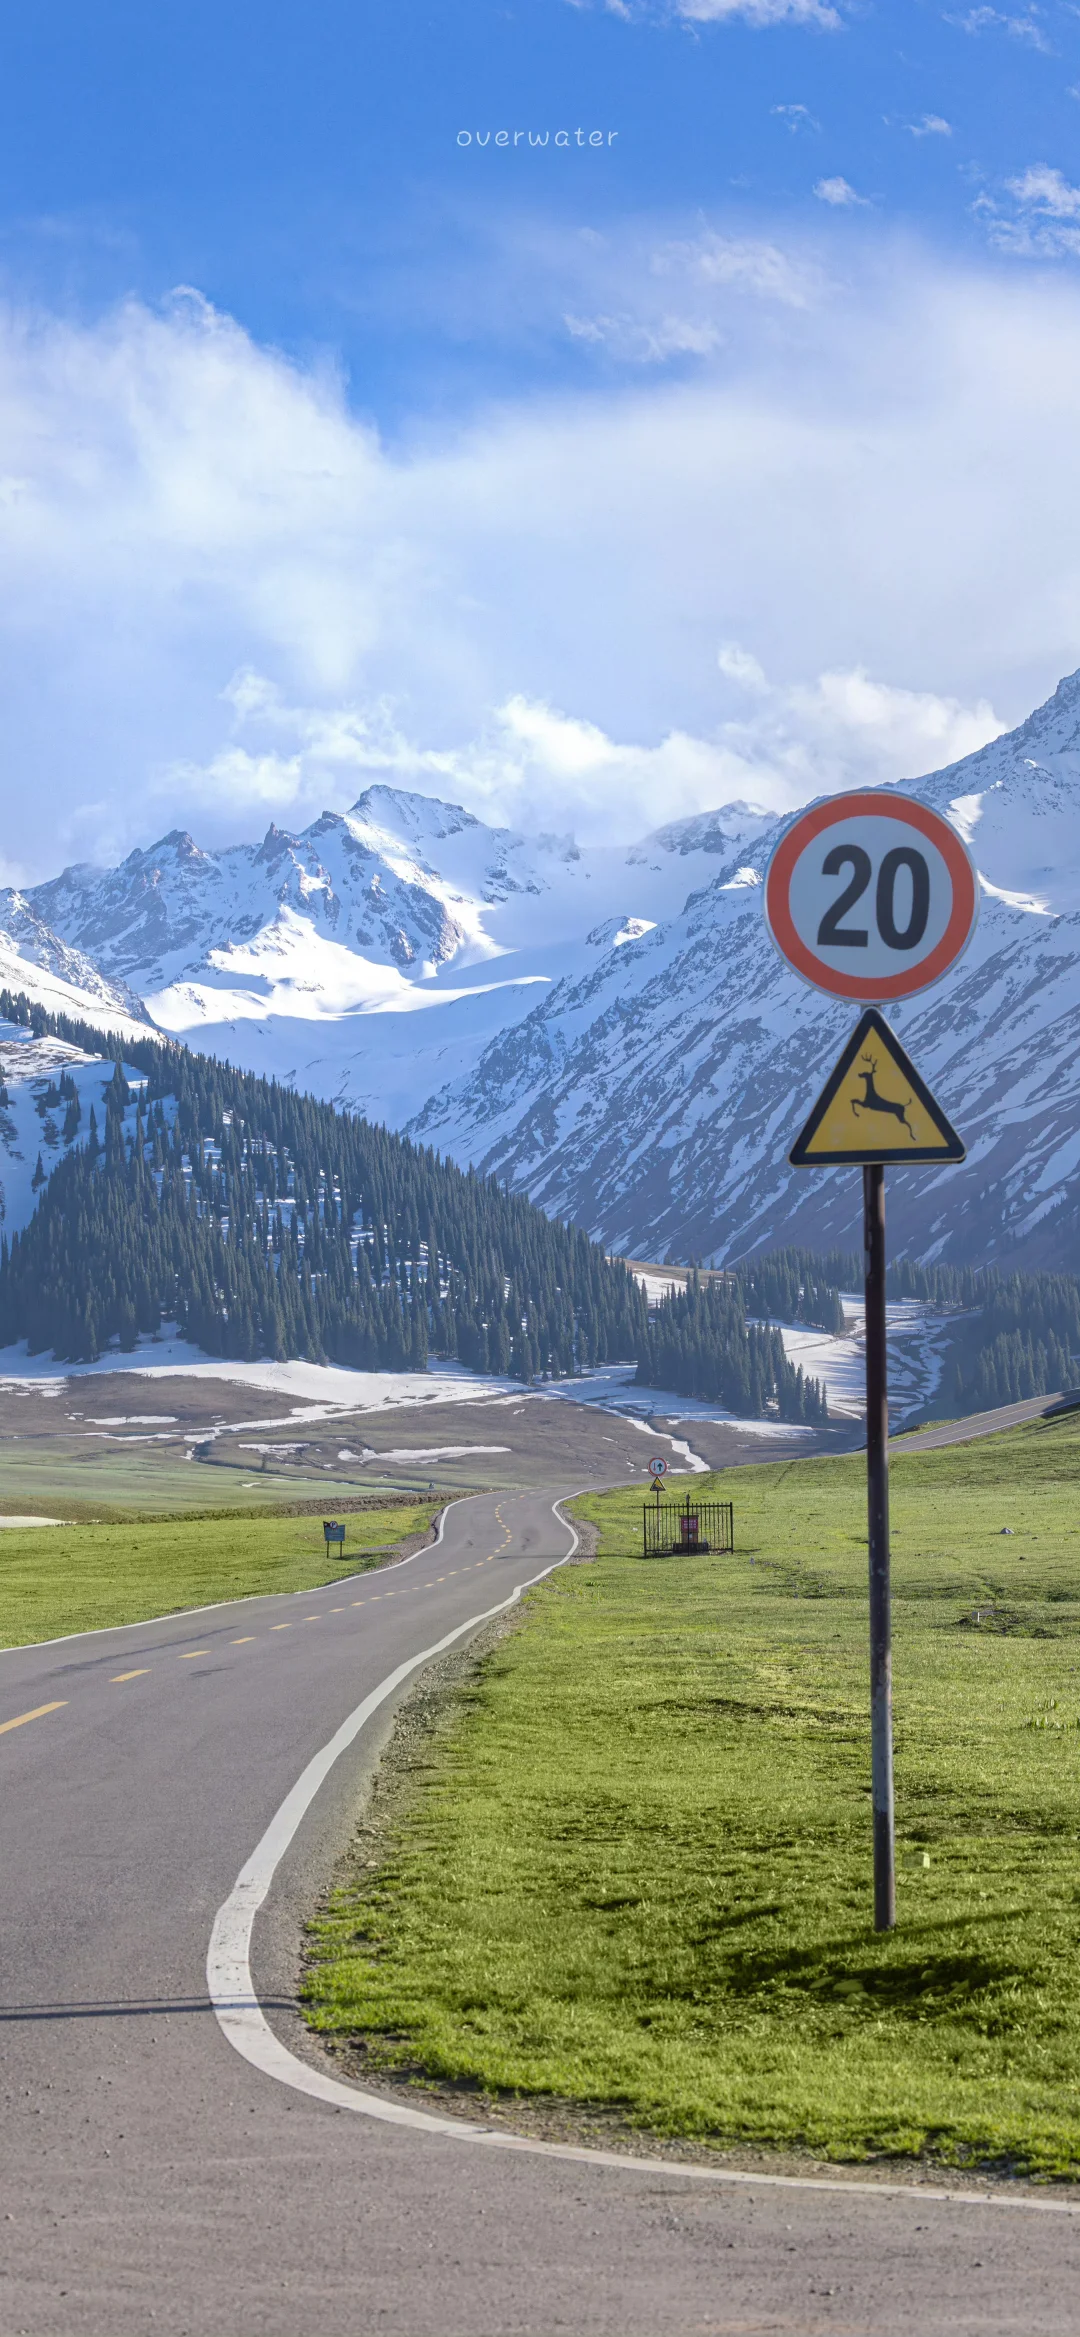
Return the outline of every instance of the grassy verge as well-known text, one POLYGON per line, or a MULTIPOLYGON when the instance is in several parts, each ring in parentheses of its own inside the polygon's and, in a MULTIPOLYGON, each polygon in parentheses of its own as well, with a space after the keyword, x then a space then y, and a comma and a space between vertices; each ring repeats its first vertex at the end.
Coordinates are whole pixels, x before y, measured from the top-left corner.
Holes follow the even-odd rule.
POLYGON ((893 1462, 899 1915, 896 1933, 877 1938, 870 1924, 864 1489, 859 1457, 738 1470, 711 1487, 736 1499, 736 1557, 641 1561, 639 1494, 590 1497, 578 1505, 602 1530, 599 1562, 563 1572, 530 1596, 527 1626, 496 1649, 433 1755, 382 1864, 340 1893, 313 1928, 309 2018, 318 2029, 363 2038, 376 2061, 493 2088, 614 2105, 642 2127, 704 2141, 802 2146, 835 2159, 913 2153, 1052 2176, 1080 2173, 1080 1591, 1077 1575, 1080 1422, 1072 1418, 893 1462))
MULTIPOLYGON (((0 1507, 9 1514, 45 1514, 92 1520, 151 1512, 181 1513, 195 1508, 268 1509, 303 1500, 327 1506, 365 1496, 365 1487, 327 1473, 247 1470, 228 1464, 190 1462, 148 1447, 131 1451, 111 1445, 76 1444, 59 1434, 54 1438, 8 1439, 4 1441, 0 1507)), ((375 1475, 373 1490, 387 1490, 386 1478, 375 1475)))
POLYGON ((320 1516, 209 1516, 0 1531, 0 1647, 18 1645, 67 1633, 121 1624, 187 1607, 256 1594, 294 1591, 318 1585, 377 1561, 381 1552, 428 1528, 438 1509, 431 1501, 409 1506, 398 1502, 384 1508, 370 1507, 349 1516, 346 1558, 327 1560, 320 1516))

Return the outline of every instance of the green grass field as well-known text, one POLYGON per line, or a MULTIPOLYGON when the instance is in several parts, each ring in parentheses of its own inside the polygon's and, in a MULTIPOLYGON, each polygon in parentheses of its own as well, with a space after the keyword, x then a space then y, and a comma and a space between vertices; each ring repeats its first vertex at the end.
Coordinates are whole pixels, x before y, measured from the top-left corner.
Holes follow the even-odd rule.
POLYGON ((427 1745, 383 1863, 341 1892, 313 1930, 309 2017, 316 2028, 364 2037, 377 2062, 501 2089, 615 2105, 640 2128, 715 2144, 770 2144, 845 2160, 904 2153, 1049 2177, 1080 2174, 1080 1426, 1076 1418, 893 1462, 894 1661, 899 1872, 897 1931, 878 1937, 871 1928, 864 1476, 860 1457, 745 1469, 691 1488, 735 1498, 735 1558, 640 1559, 640 1493, 587 1498, 577 1506, 602 1529, 599 1561, 562 1572, 530 1595, 526 1624, 500 1645, 427 1745))
POLYGON ((0 1510, 13 1515, 55 1515, 83 1522, 145 1512, 190 1512, 196 1508, 262 1509, 311 1498, 329 1505, 360 1496, 368 1485, 377 1493, 387 1489, 386 1480, 365 1474, 364 1486, 314 1472, 265 1471, 191 1462, 155 1447, 89 1446, 59 1437, 4 1441, 0 1489, 0 1510))
POLYGON ((294 1591, 320 1585, 377 1560, 377 1553, 428 1527, 438 1508, 431 1502, 364 1509, 344 1517, 348 1530, 345 1559, 327 1560, 320 1516, 214 1515, 0 1531, 0 1646, 7 1647, 249 1595, 294 1591))

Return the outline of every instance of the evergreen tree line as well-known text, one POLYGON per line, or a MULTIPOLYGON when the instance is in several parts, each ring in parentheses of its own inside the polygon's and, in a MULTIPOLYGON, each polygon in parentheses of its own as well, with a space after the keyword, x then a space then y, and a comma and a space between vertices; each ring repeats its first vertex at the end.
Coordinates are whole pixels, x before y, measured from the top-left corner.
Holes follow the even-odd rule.
POLYGON ((824 1385, 787 1361, 779 1329, 746 1324, 742 1292, 734 1279, 702 1281, 693 1271, 685 1289, 672 1288, 650 1314, 644 1347, 640 1354, 635 1384, 663 1388, 721 1404, 742 1417, 761 1417, 775 1408, 782 1420, 818 1424, 828 1420, 824 1385))
MULTIPOLYGON (((938 1408, 962 1413, 986 1409, 1065 1388, 1080 1377, 1080 1283, 1071 1273, 1009 1273, 1005 1269, 918 1263, 902 1259, 887 1268, 887 1297, 915 1300, 958 1315, 956 1346, 938 1394, 938 1408)), ((837 1329, 842 1329, 839 1289, 861 1290, 863 1262, 856 1254, 786 1250, 754 1257, 732 1268, 745 1295, 748 1313, 819 1323, 829 1329, 829 1296, 836 1298, 837 1329)))
POLYGON ((802 1322, 839 1336, 844 1331, 844 1317, 839 1288, 852 1288, 852 1279, 835 1271, 839 1255, 826 1260, 802 1248, 783 1248, 736 1263, 730 1270, 740 1290, 747 1315, 765 1321, 802 1322))
POLYGON ((635 1356, 648 1319, 643 1293, 625 1268, 575 1228, 549 1219, 531 1203, 405 1139, 293 1091, 152 1037, 123 1042, 123 1061, 145 1082, 131 1092, 120 1067, 121 1043, 72 1018, 49 1016, 31 1001, 3 992, 0 1015, 117 1061, 101 1131, 93 1111, 81 1142, 53 1171, 28 1228, 0 1250, 0 1344, 26 1337, 32 1351, 50 1347, 65 1361, 92 1358, 117 1338, 125 1348, 169 1320, 213 1355, 304 1357, 369 1368, 422 1367, 430 1353, 527 1380, 635 1356))
POLYGON ((1042 1340, 1016 1330, 998 1335, 968 1362, 958 1362, 953 1371, 948 1406, 961 1414, 984 1410, 1068 1387, 1076 1374, 1067 1351, 1052 1333, 1042 1340))
MULTIPOLYGON (((775 1408, 785 1420, 825 1418, 824 1389, 784 1360, 777 1319, 841 1329, 840 1289, 859 1290, 863 1264, 858 1254, 784 1249, 737 1262, 726 1279, 677 1290, 650 1318, 639 1286, 580 1231, 549 1219, 525 1200, 383 1129, 152 1035, 124 1040, 0 989, 0 1017, 137 1070, 145 1083, 132 1097, 118 1068, 107 1096, 104 1129, 81 1127, 76 1086, 65 1072, 49 1086, 44 1107, 64 1116, 64 1141, 81 1140, 48 1180, 29 1228, 0 1251, 0 1343, 22 1338, 74 1361, 173 1321, 210 1354, 307 1356, 370 1368, 421 1368, 430 1353, 526 1380, 636 1356, 639 1384, 670 1387, 753 1417, 775 1408)), ((1069 1385, 1080 1373, 1080 1288, 1072 1274, 1026 1274, 898 1260, 888 1271, 889 1297, 917 1299, 971 1318, 957 1325, 957 1350, 939 1398, 946 1409, 981 1409, 1069 1385)))

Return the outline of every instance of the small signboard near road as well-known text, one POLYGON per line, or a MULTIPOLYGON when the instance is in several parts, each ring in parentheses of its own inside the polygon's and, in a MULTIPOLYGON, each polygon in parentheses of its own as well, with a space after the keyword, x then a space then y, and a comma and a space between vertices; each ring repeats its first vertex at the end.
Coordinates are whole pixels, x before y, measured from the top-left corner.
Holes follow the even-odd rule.
POLYGON ((959 958, 974 932, 978 906, 977 878, 965 847, 947 820, 925 806, 892 791, 876 790, 842 796, 812 807, 788 828, 770 862, 765 885, 765 911, 772 938, 790 965, 809 983, 840 998, 881 1003, 915 994, 939 979, 959 958))

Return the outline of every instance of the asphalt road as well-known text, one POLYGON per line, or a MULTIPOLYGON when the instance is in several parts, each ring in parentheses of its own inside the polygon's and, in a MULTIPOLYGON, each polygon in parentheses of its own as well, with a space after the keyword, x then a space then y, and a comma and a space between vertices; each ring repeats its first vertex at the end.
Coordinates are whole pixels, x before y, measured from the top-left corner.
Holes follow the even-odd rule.
MULTIPOLYGON (((544 1495, 486 1495, 451 1511, 443 1544, 380 1576, 0 1655, 0 1931, 4 1969, 0 2163, 0 2332, 211 2337, 488 2337, 513 2332, 771 2332, 1080 2332, 1080 2215, 861 2190, 698 2182, 676 2169, 588 2164, 393 2128, 310 2099, 245 2062, 230 2046, 208 2003, 204 1966, 216 1912, 306 1764, 387 1675, 564 1554, 569 1538, 544 1495)), ((392 1722, 393 1698, 372 1716, 314 1801, 255 1924, 254 1982, 280 2036, 296 2042, 289 1997, 299 1916, 344 1841, 357 1786, 392 1722)))
POLYGON ((1075 1407, 1058 1394, 1034 1397, 965 1417, 952 1422, 913 1431, 891 1440, 889 1448, 901 1452, 934 1449, 978 1439, 1041 1418, 1063 1417, 1075 1407))

